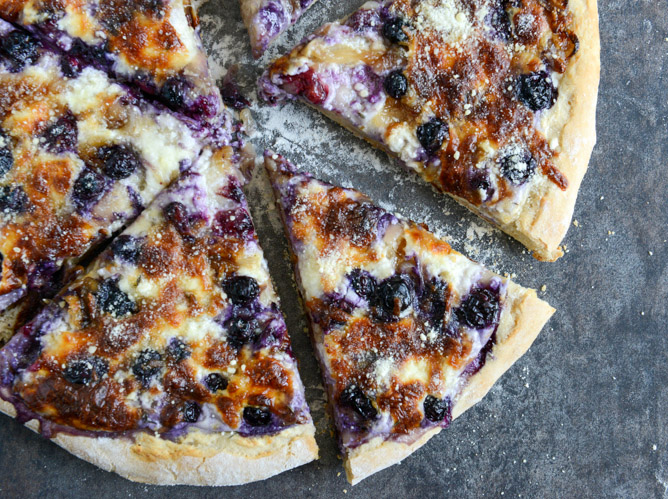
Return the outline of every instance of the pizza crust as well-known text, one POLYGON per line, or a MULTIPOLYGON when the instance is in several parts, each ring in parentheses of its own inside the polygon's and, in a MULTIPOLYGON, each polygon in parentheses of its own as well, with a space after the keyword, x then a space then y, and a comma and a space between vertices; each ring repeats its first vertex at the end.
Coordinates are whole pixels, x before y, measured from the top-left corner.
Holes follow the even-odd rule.
MULTIPOLYGON (((479 402, 504 372, 526 352, 537 336, 544 325, 556 310, 538 298, 534 290, 524 288, 509 281, 507 299, 497 332, 496 343, 483 368, 471 377, 455 402, 452 415, 454 419, 479 402)), ((421 435, 419 439, 410 444, 377 438, 354 449, 346 456, 344 464, 349 482, 354 485, 370 475, 399 462, 426 443, 429 439, 441 431, 441 428, 434 428, 421 435)))
MULTIPOLYGON (((312 423, 292 427, 274 435, 259 437, 244 437, 234 433, 210 434, 196 430, 190 432, 178 442, 169 441, 147 433, 141 433, 132 438, 87 437, 58 433, 51 440, 78 457, 108 471, 112 471, 132 481, 160 485, 187 485, 218 486, 239 485, 268 478, 279 473, 318 459, 318 448, 314 438, 315 429, 312 423)), ((16 411, 13 405, 0 399, 0 411, 15 418, 16 411)), ((39 421, 32 420, 25 424, 35 432, 39 432, 39 421)))

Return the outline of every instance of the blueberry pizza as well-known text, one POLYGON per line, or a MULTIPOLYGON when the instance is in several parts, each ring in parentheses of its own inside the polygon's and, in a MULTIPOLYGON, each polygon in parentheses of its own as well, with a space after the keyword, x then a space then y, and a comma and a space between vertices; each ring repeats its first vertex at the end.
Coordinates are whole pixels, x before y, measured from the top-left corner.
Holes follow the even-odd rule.
POLYGON ((554 310, 530 291, 464 257, 421 226, 383 210, 355 190, 336 187, 299 172, 281 156, 268 151, 265 161, 292 251, 295 271, 308 317, 314 348, 319 361, 349 480, 354 484, 366 477, 405 458, 484 396, 494 382, 527 350, 554 310))
POLYGON ((595 140, 595 110, 599 73, 599 42, 596 0, 388 0, 369 2, 343 20, 325 25, 286 55, 275 61, 260 80, 261 94, 269 103, 296 96, 395 156, 430 183, 519 240, 541 260, 554 260, 563 254, 559 245, 568 230, 579 186, 584 175, 595 140))
POLYGON ((317 458, 314 430, 281 312, 241 189, 241 175, 230 163, 230 150, 204 151, 197 164, 161 194, 80 276, 62 291, 0 351, 0 408, 80 457, 136 481, 161 484, 230 485, 262 479, 317 458))

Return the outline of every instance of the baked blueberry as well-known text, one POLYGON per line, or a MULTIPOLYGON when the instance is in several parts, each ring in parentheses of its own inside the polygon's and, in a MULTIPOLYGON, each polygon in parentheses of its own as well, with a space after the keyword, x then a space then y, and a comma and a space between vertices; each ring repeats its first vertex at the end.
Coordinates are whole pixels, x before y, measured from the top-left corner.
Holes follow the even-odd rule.
POLYGON ((112 279, 107 279, 100 284, 96 295, 96 300, 98 305, 101 310, 115 317, 122 317, 135 312, 136 306, 133 300, 123 291, 119 288, 116 280, 112 279))
POLYGON ((407 41, 408 37, 403 28, 405 24, 404 20, 398 17, 397 17, 387 19, 383 25, 382 31, 385 38, 389 41, 393 43, 398 43, 407 41))
POLYGON ((130 235, 119 235, 113 242, 111 246, 111 250, 114 255, 127 262, 132 263, 136 263, 141 252, 142 245, 142 241, 139 239, 130 235))
POLYGON ((376 295, 377 285, 375 278, 368 272, 360 269, 354 269, 349 276, 350 284, 354 291, 362 298, 374 303, 376 295))
POLYGON ((512 183, 516 185, 521 185, 528 181, 536 172, 537 163, 529 151, 524 150, 508 153, 499 160, 499 168, 502 175, 512 183))
POLYGON ((132 368, 132 371, 134 375, 142 385, 148 385, 150 381, 162 368, 162 357, 157 351, 150 349, 145 349, 139 353, 132 368))
POLYGON ((243 417, 244 421, 251 426, 256 427, 268 426, 271 422, 271 413, 268 408, 260 407, 256 407, 246 406, 243 411, 243 417))
POLYGON ((408 280, 404 277, 399 275, 395 275, 382 282, 378 289, 378 300, 381 307, 388 313, 394 316, 398 316, 412 304, 413 298, 413 292, 408 280))
POLYGON ((223 285, 225 292, 233 303, 237 305, 244 305, 256 299, 260 292, 260 288, 256 280, 249 276, 233 276, 225 281, 223 285))
POLYGON ((396 70, 389 73, 384 80, 384 88, 388 95, 396 99, 399 99, 407 93, 408 89, 408 80, 402 72, 401 70, 396 70))
POLYGON ((207 387, 210 391, 214 393, 220 390, 225 390, 228 385, 228 380, 220 374, 216 373, 211 373, 205 377, 205 383, 207 387))
POLYGON ((55 154, 59 154, 68 151, 73 151, 76 147, 78 139, 78 133, 77 122, 75 116, 68 112, 53 123, 43 132, 42 136, 47 150, 55 154))
POLYGON ((12 31, 0 41, 0 55, 4 56, 10 64, 13 71, 21 71, 25 66, 34 64, 39 57, 39 49, 40 45, 38 41, 28 34, 21 31, 12 31))
POLYGON ((183 422, 194 423, 198 421, 201 414, 201 409, 199 405, 195 402, 185 402, 183 409, 183 422))
POLYGON ((28 197, 24 191, 22 186, 17 186, 13 187, 8 185, 0 187, 0 214, 10 215, 23 213, 27 208, 29 201, 28 197))
POLYGON ((440 149, 448 133, 449 129, 448 124, 437 118, 434 118, 429 121, 418 126, 416 133, 418 139, 423 148, 430 153, 434 153, 440 149))
POLYGON ((191 227, 190 218, 188 209, 184 204, 175 201, 170 203, 163 208, 163 213, 167 221, 173 224, 177 231, 181 234, 189 234, 191 227))
POLYGON ((14 165, 13 153, 9 146, 9 139, 5 135, 0 132, 0 144, 3 144, 0 148, 0 178, 4 177, 13 167, 14 165))
POLYGON ((75 204, 80 208, 87 204, 88 202, 96 200, 103 194, 106 186, 105 178, 99 173, 89 168, 84 168, 75 181, 73 186, 72 195, 75 204))
POLYGON ((73 384, 81 384, 86 385, 93 379, 93 365, 87 360, 80 360, 82 359, 69 362, 63 371, 63 377, 69 382, 73 384))
POLYGON ((229 344, 235 348, 240 348, 249 343, 253 340, 256 334, 257 323, 253 320, 249 320, 235 316, 229 323, 227 327, 227 340, 229 344))
POLYGON ((181 340, 177 338, 172 338, 168 345, 166 349, 167 354, 173 361, 178 362, 190 356, 191 352, 188 346, 181 340))
POLYGON ((167 105, 174 109, 179 109, 184 106, 187 94, 189 90, 189 83, 182 76, 177 76, 175 77, 171 77, 167 79, 160 90, 160 96, 167 105))
POLYGON ((517 97, 524 105, 533 111, 538 111, 550 108, 555 104, 558 93, 547 73, 543 71, 520 75, 517 80, 517 97))
POLYGON ((440 399, 429 394, 425 399, 423 405, 425 416, 428 420, 437 423, 442 421, 447 418, 449 422, 451 411, 451 404, 449 399, 440 399))
POLYGON ((316 75, 312 69, 308 69, 307 71, 293 75, 286 75, 282 78, 284 79, 283 86, 286 91, 292 94, 301 96, 305 98, 315 105, 319 105, 325 102, 328 95, 328 88, 316 75))
POLYGON ((483 288, 472 291, 464 300, 458 309, 456 309, 455 314, 459 321, 467 326, 477 329, 484 329, 496 322, 499 310, 499 299, 498 294, 488 289, 483 288))
POLYGON ((139 155, 132 146, 118 144, 114 145, 101 147, 98 153, 99 157, 103 160, 103 168, 106 175, 115 180, 125 179, 134 173, 142 164, 141 159, 139 155))
POLYGON ((350 385, 342 392, 339 399, 340 404, 353 410, 365 420, 375 419, 377 417, 378 413, 371 400, 361 389, 355 385, 350 385))

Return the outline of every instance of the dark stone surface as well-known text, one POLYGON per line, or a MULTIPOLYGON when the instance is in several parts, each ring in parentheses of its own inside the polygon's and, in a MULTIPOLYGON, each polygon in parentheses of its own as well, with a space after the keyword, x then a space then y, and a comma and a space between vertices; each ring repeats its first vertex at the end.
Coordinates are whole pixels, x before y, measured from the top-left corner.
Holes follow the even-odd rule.
MULTIPOLYGON (((535 262, 515 241, 495 231, 475 234, 484 223, 400 170, 398 165, 314 112, 294 103, 274 110, 253 104, 259 133, 253 139, 259 149, 269 144, 324 178, 360 188, 380 203, 452 236, 453 246, 498 270, 515 273, 518 283, 535 287, 548 286, 543 296, 559 310, 529 352, 502 378, 483 401, 400 465, 374 475, 353 488, 346 483, 325 413, 319 374, 303 329, 305 323, 293 284, 284 241, 261 170, 248 191, 256 221, 284 307, 318 430, 321 460, 263 482, 228 489, 164 488, 135 484, 83 462, 4 416, 0 428, 1 497, 243 497, 333 497, 338 496, 385 497, 668 497, 668 313, 667 196, 668 186, 668 6, 664 0, 610 0, 601 2, 602 74, 598 114, 598 143, 574 213, 581 226, 572 228, 566 240, 570 252, 556 264, 535 262)), ((238 62, 243 88, 253 89, 252 81, 270 58, 290 46, 323 21, 335 19, 358 5, 362 1, 319 2, 258 64, 252 61, 236 0, 212 0, 202 10, 204 36, 217 72, 238 62)))

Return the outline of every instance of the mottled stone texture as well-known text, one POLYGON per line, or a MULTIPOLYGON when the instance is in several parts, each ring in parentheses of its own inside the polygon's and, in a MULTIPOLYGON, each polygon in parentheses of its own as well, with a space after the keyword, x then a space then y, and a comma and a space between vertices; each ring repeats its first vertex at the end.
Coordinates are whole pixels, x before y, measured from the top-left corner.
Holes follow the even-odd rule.
MULTIPOLYGON (((352 489, 345 481, 325 413, 319 373, 303 330, 305 324, 286 257, 286 247, 262 171, 248 189, 256 221, 285 310, 319 432, 322 460, 261 483, 228 489, 160 488, 131 483, 79 460, 6 417, 0 417, 0 497, 187 497, 323 497, 346 496, 401 497, 564 497, 665 497, 668 484, 668 243, 668 41, 668 6, 664 0, 601 0, 602 74, 598 115, 598 144, 575 211, 580 227, 573 227, 567 238, 568 254, 556 264, 537 263, 517 244, 400 170, 399 166, 316 113, 296 104, 270 110, 253 102, 258 132, 254 138, 258 150, 270 144, 319 176, 366 191, 375 200, 453 237, 453 246, 498 270, 515 273, 517 282, 539 288, 545 283, 544 297, 559 310, 527 355, 504 376, 485 400, 399 466, 373 476, 352 489)), ((323 21, 335 19, 363 3, 359 1, 320 2, 257 63, 253 63, 236 0, 211 0, 202 10, 202 27, 215 72, 239 63, 241 85, 251 96, 254 79, 270 58, 287 49, 323 21)))

